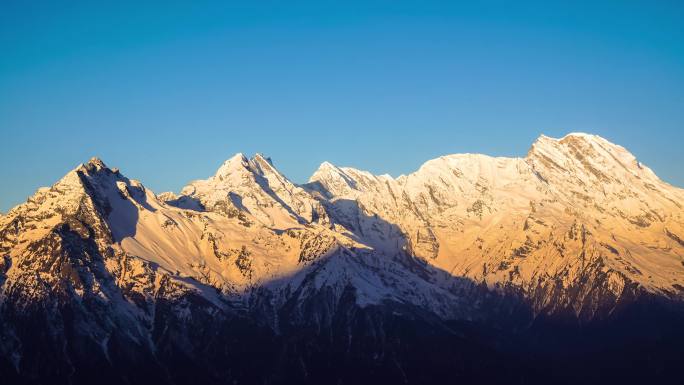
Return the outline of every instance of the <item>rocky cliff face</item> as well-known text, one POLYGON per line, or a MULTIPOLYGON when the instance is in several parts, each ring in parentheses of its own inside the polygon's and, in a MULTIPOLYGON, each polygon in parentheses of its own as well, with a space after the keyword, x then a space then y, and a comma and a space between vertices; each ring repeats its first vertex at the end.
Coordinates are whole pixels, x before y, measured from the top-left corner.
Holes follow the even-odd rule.
MULTIPOLYGON (((641 373, 651 379, 651 368, 665 381, 679 362, 667 350, 682 336, 675 326, 681 320, 684 285, 684 190, 667 185, 623 148, 594 135, 571 134, 559 140, 540 136, 525 158, 495 158, 473 154, 444 156, 427 162, 416 172, 397 178, 323 163, 306 185, 298 186, 282 175, 268 158, 258 155, 249 160, 240 153, 223 164, 211 179, 192 182, 178 194, 153 192, 96 159, 77 167, 53 186, 43 189, 0 219, 0 372, 13 382, 42 383, 49 378, 66 383, 155 381, 171 383, 195 380, 218 383, 341 383, 364 381, 423 383, 454 377, 466 381, 548 380, 552 369, 539 376, 531 358, 543 351, 563 348, 544 342, 548 338, 576 343, 576 354, 564 362, 594 364, 593 356, 582 353, 590 346, 608 347, 614 359, 647 346, 661 346, 646 359, 641 373), (647 365, 662 354, 664 363, 655 370, 647 365)), ((567 380, 600 381, 600 375, 587 368, 586 376, 570 373, 567 380)), ((559 365, 546 360, 539 371, 559 365)))

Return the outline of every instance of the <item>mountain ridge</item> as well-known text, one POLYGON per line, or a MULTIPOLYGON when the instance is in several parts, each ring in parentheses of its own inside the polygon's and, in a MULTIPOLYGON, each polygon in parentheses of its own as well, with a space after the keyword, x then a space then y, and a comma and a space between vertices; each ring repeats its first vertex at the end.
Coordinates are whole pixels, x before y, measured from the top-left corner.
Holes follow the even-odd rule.
MULTIPOLYGON (((194 365, 207 358, 202 347, 211 337, 190 338, 202 329, 243 346, 250 342, 224 328, 229 324, 271 336, 272 343, 258 339, 265 349, 286 348, 273 341, 284 336, 332 353, 330 340, 371 341, 372 348, 363 348, 344 359, 371 365, 365 354, 395 357, 398 348, 384 339, 387 325, 410 323, 409 330, 433 328, 446 340, 457 338, 471 349, 493 349, 491 360, 504 352, 478 337, 483 333, 505 333, 505 340, 517 340, 515 330, 530 331, 547 319, 565 319, 581 325, 600 325, 644 304, 678 316, 684 300, 684 191, 665 183, 624 148, 592 134, 571 134, 559 139, 540 136, 523 159, 470 154, 453 154, 426 161, 417 171, 395 178, 323 162, 306 184, 297 185, 277 170, 271 160, 259 153, 250 159, 239 153, 225 161, 211 178, 189 182, 180 193, 155 193, 96 158, 77 167, 49 188, 41 188, 35 195, 0 218, 0 321, 4 326, 0 365, 7 362, 7 373, 65 373, 89 368, 85 357, 99 350, 98 366, 130 373, 136 367, 125 355, 135 350, 141 361, 164 368, 176 380, 185 372, 169 366, 176 354, 194 365), (22 324, 31 318, 54 337, 44 344, 59 352, 70 346, 81 346, 50 367, 40 363, 36 342, 22 324), (471 323, 482 331, 473 336, 471 323)), ((292 354, 305 368, 284 370, 301 376, 315 360, 304 350, 292 354)), ((382 361, 418 376, 411 354, 398 363, 382 361)), ((423 346, 406 331, 392 330, 396 339, 423 346)), ((233 377, 255 381, 260 372, 247 371, 233 377)), ((206 379, 228 378, 217 365, 206 379)), ((219 356, 236 357, 228 344, 219 356)))

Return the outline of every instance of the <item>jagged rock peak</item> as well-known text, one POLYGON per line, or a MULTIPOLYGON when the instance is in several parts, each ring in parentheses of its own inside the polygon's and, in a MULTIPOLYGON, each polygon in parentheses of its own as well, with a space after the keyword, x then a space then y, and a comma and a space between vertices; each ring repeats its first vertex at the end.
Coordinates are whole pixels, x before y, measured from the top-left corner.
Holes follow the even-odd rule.
POLYGON ((271 174, 275 174, 283 178, 284 177, 274 166, 272 161, 270 157, 265 156, 261 153, 257 153, 250 159, 249 163, 253 171, 261 175, 271 174))
POLYGON ((256 153, 252 159, 254 161, 262 161, 262 160, 266 162, 270 165, 273 166, 273 163, 271 158, 261 153, 256 153))
POLYGON ((270 173, 281 174, 274 166, 271 158, 257 152, 252 158, 248 158, 242 153, 237 153, 237 154, 225 161, 219 168, 214 175, 214 179, 222 180, 231 175, 236 174, 241 175, 247 172, 262 175, 270 173))
POLYGON ((89 171, 98 171, 108 169, 107 165, 99 158, 97 157, 92 157, 88 162, 81 165, 81 166, 89 171))

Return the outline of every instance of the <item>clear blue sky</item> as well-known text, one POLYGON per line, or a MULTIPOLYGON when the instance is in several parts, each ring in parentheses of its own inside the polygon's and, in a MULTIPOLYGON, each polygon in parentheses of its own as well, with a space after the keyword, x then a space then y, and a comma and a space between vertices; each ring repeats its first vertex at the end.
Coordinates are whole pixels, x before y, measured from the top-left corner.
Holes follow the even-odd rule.
POLYGON ((666 181, 684 187, 684 3, 680 1, 502 1, 470 2, 339 1, 152 2, 68 1, 51 2, 3 0, 0 4, 0 179, 2 183, 0 210, 4 211, 26 199, 37 187, 51 184, 76 165, 95 155, 156 191, 179 190, 187 181, 211 175, 223 160, 238 152, 264 152, 292 180, 303 183, 322 161, 396 175, 411 172, 426 160, 448 153, 475 152, 505 156, 522 156, 540 133, 558 137, 572 131, 593 132, 628 148, 666 181))

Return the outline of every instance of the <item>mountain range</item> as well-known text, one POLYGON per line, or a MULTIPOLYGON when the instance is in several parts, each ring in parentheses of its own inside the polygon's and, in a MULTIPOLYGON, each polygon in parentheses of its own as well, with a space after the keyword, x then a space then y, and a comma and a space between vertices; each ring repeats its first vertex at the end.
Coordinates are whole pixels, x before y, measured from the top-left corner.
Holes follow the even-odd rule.
POLYGON ((626 149, 595 135, 575 133, 556 139, 540 135, 524 158, 509 158, 472 154, 447 155, 426 162, 415 172, 395 178, 324 162, 305 184, 292 183, 267 156, 238 154, 225 161, 211 178, 189 182, 179 193, 156 193, 96 158, 75 168, 51 187, 41 188, 32 197, 0 217, 0 376, 9 383, 114 384, 172 384, 193 382, 213 384, 500 383, 680 383, 684 349, 684 190, 665 183, 626 149))

